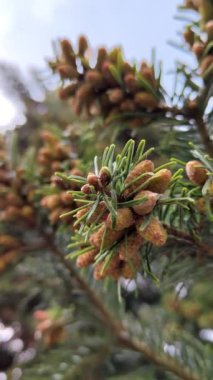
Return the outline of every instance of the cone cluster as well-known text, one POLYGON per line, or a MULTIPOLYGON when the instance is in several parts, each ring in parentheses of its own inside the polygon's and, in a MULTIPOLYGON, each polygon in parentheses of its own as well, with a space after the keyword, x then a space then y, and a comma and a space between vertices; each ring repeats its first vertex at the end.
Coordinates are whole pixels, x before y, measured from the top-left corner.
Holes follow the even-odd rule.
POLYGON ((186 8, 192 9, 200 13, 201 21, 200 20, 201 33, 194 29, 191 25, 187 27, 183 34, 184 38, 191 50, 195 55, 198 61, 199 67, 199 72, 202 77, 207 84, 213 76, 213 56, 212 51, 213 29, 213 5, 211 1, 206 1, 186 0, 185 5, 186 8))
MULTIPOLYGON (((90 227, 93 222, 98 228, 90 234, 88 251, 79 256, 76 263, 79 267, 87 267, 93 264, 95 269, 93 274, 95 279, 103 279, 108 276, 115 280, 122 276, 129 279, 134 278, 142 264, 140 249, 145 242, 149 242, 156 246, 161 246, 165 244, 167 239, 167 232, 157 217, 152 214, 159 198, 169 187, 172 176, 171 170, 165 169, 161 169, 154 173, 154 163, 149 160, 144 160, 131 169, 126 177, 124 190, 120 197, 119 206, 116 213, 115 219, 103 200, 99 205, 94 213, 85 223, 90 227), (131 207, 125 207, 126 201, 135 201, 131 207), (100 255, 105 252, 103 259, 99 259, 100 255)), ((93 206, 87 206, 76 213, 77 220, 90 211, 93 206)), ((88 182, 92 179, 95 182, 89 184, 95 188, 94 183, 99 183, 100 178, 91 172, 87 178, 88 182)), ((96 186, 96 192, 103 191, 102 186, 96 186)), ((87 196, 83 189, 87 184, 82 189, 83 194, 87 196)), ((104 191, 108 189, 104 187, 104 191)))
MULTIPOLYGON (((77 207, 73 199, 73 196, 67 191, 80 188, 73 182, 65 182, 55 175, 54 173, 67 167, 67 173, 71 175, 82 175, 82 172, 77 168, 79 161, 74 158, 75 156, 71 146, 66 143, 53 133, 47 130, 43 130, 40 135, 41 141, 41 146, 38 152, 37 162, 38 164, 39 172, 42 182, 49 184, 51 194, 45 195, 42 198, 40 202, 41 207, 46 209, 50 212, 48 214, 49 220, 52 226, 56 226, 60 219, 60 215, 64 214, 72 209, 77 207)), ((72 217, 66 217, 62 220, 69 225, 72 221, 72 217)))
POLYGON ((142 62, 139 70, 125 61, 120 48, 115 48, 109 52, 104 48, 98 49, 97 55, 95 63, 91 65, 87 57, 89 52, 87 39, 82 35, 78 42, 78 47, 75 51, 70 41, 66 40, 61 40, 61 56, 57 58, 56 62, 50 62, 50 67, 59 74, 64 84, 60 91, 60 97, 63 99, 71 99, 71 105, 77 115, 85 114, 89 116, 103 115, 106 120, 115 114, 133 112, 141 110, 157 110, 160 106, 160 85, 159 81, 155 76, 154 70, 152 66, 143 61, 142 62))
MULTIPOLYGON (((213 206, 213 181, 212 174, 208 172, 207 168, 199 161, 197 160, 193 160, 188 162, 187 163, 185 169, 188 179, 195 185, 202 187, 205 185, 206 189, 205 192, 209 198, 209 202, 210 206, 213 206)), ((196 209, 202 214, 206 214, 208 206, 204 195, 203 197, 199 197, 196 201, 196 209)))

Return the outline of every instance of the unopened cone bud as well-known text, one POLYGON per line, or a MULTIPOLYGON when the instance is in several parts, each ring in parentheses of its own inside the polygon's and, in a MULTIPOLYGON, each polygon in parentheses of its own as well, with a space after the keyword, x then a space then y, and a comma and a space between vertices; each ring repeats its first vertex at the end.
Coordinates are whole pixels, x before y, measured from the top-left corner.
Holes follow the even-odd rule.
POLYGON ((81 36, 79 37, 78 46, 78 54, 83 56, 88 48, 88 42, 85 36, 81 36))
POLYGON ((136 232, 134 232, 128 236, 126 237, 128 238, 123 239, 121 243, 119 244, 118 253, 120 260, 125 261, 131 261, 131 263, 135 266, 139 266, 141 263, 141 259, 139 251, 140 247, 144 244, 144 239, 136 232))
POLYGON ((153 109, 157 107, 158 106, 158 102, 155 97, 151 94, 147 92, 141 92, 143 91, 136 93, 134 97, 134 102, 139 106, 143 108, 153 109))
POLYGON ((90 186, 94 186, 95 189, 98 190, 100 189, 100 185, 98 176, 93 173, 89 173, 87 177, 87 181, 90 186))
POLYGON ((153 192, 162 194, 163 193, 167 190, 171 181, 172 175, 171 171, 168 169, 162 169, 155 173, 154 175, 151 179, 150 183, 147 185, 147 189, 153 192))
POLYGON ((153 245, 158 246, 162 246, 166 243, 167 237, 167 232, 157 218, 152 218, 150 222, 147 227, 141 229, 141 225, 143 221, 143 219, 139 220, 137 226, 138 233, 146 240, 152 243, 153 245))
POLYGON ((200 59, 202 57, 204 50, 205 47, 203 43, 201 42, 195 42, 192 47, 192 52, 196 55, 197 59, 200 59))
POLYGON ((49 209, 53 209, 59 206, 61 202, 60 195, 58 194, 52 194, 54 195, 49 195, 44 197, 41 201, 41 206, 49 209))
POLYGON ((115 89, 111 89, 107 91, 107 95, 109 99, 110 103, 115 104, 117 104, 121 102, 124 97, 124 95, 123 91, 119 88, 113 88, 115 89))
POLYGON ((118 210, 117 209, 116 222, 114 229, 113 226, 111 213, 107 218, 106 223, 107 227, 112 229, 112 228, 116 231, 119 231, 124 230, 124 229, 129 227, 134 224, 134 220, 132 211, 128 208, 122 208, 118 210))
POLYGON ((109 169, 107 168, 109 167, 102 167, 99 173, 99 178, 102 185, 102 186, 106 186, 110 182, 111 178, 111 174, 109 169))
POLYGON ((91 235, 90 240, 91 245, 92 245, 100 249, 101 247, 106 248, 111 246, 122 237, 123 233, 123 231, 118 231, 112 230, 106 227, 105 223, 104 225, 99 228, 99 230, 91 235))
POLYGON ((145 191, 141 191, 132 199, 137 200, 144 197, 148 199, 144 201, 141 201, 141 203, 136 205, 132 207, 135 212, 139 215, 144 215, 148 214, 152 211, 155 206, 159 196, 157 193, 154 193, 148 190, 143 190, 145 191))
POLYGON ((87 267, 88 266, 93 263, 96 255, 97 255, 98 251, 94 249, 91 250, 79 256, 76 261, 76 265, 81 268, 87 267))
POLYGON ((195 184, 198 185, 202 186, 206 181, 208 178, 207 174, 207 170, 203 165, 201 162, 195 160, 193 161, 189 161, 186 165, 186 173, 190 181, 195 184))
POLYGON ((124 191, 124 197, 127 197, 141 185, 149 178, 150 178, 150 175, 146 175, 141 178, 137 179, 139 176, 148 172, 153 172, 154 170, 154 165, 152 161, 148 160, 144 160, 135 166, 129 173, 125 181, 125 185, 127 185, 134 180, 136 181, 124 191))

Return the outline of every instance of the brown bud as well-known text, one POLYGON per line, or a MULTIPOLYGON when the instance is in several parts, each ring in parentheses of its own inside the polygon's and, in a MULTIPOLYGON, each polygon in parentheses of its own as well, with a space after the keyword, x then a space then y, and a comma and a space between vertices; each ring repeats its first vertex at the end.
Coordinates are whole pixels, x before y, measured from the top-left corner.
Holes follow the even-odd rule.
MULTIPOLYGON (((49 219, 52 225, 53 223, 53 225, 56 224, 58 221, 59 223, 60 217, 60 216, 63 212, 61 208, 57 208, 52 211, 51 212, 49 215, 49 219)), ((64 217, 62 221, 64 222, 64 217)))
POLYGON ((115 89, 111 89, 107 91, 107 95, 109 99, 110 103, 115 104, 116 104, 120 103, 123 98, 124 98, 124 94, 122 90, 119 88, 113 88, 115 89))
POLYGON ((57 160, 63 160, 67 158, 68 158, 69 154, 69 151, 70 149, 68 145, 65 145, 60 142, 59 141, 56 145, 55 143, 54 150, 54 158, 57 160))
POLYGON ((127 62, 123 62, 122 69, 122 71, 124 75, 133 74, 134 72, 134 68, 127 62))
POLYGON ((101 67, 101 71, 104 77, 108 83, 109 85, 113 86, 117 85, 117 81, 116 80, 111 73, 110 66, 111 68, 112 63, 109 61, 107 60, 103 62, 101 67))
POLYGON ((183 34, 183 36, 186 42, 191 46, 193 45, 194 41, 194 33, 191 29, 187 29, 183 34))
POLYGON ((190 181, 197 185, 198 185, 202 186, 206 181, 208 178, 207 174, 207 170, 203 165, 201 162, 195 160, 193 161, 189 161, 186 165, 186 173, 190 181))
POLYGON ((105 259, 102 263, 102 271, 105 276, 109 276, 113 278, 115 280, 119 278, 120 276, 120 265, 121 263, 119 257, 117 253, 113 254, 110 260, 107 264, 108 265, 104 267, 105 261, 105 259))
POLYGON ((58 71, 62 79, 76 79, 80 76, 79 75, 75 67, 72 66, 67 64, 62 64, 58 65, 58 71))
POLYGON ((155 84, 155 80, 153 71, 151 67, 145 62, 143 61, 141 64, 140 71, 143 77, 149 82, 153 85, 155 84))
POLYGON ((59 95, 60 99, 64 100, 65 99, 74 95, 79 87, 79 83, 73 83, 69 85, 64 88, 63 88, 59 90, 59 95))
POLYGON ((88 48, 88 42, 85 36, 83 36, 83 35, 79 37, 78 46, 78 54, 82 56, 84 56, 85 53, 88 48))
POLYGON ((60 161, 56 161, 56 160, 51 163, 51 168, 52 172, 60 171, 61 169, 61 162, 60 161))
POLYGON ((131 112, 135 110, 136 108, 136 106, 133 100, 129 99, 125 99, 124 102, 123 100, 120 106, 120 110, 124 112, 131 112))
POLYGON ((61 189, 66 189, 68 188, 67 183, 60 178, 54 175, 52 175, 50 179, 51 184, 56 186, 61 189))
POLYGON ((157 218, 152 218, 148 225, 144 228, 140 228, 143 221, 142 217, 138 222, 137 225, 137 230, 141 237, 150 242, 154 245, 157 246, 161 246, 165 244, 167 239, 167 232, 157 218))
POLYGON ((88 100, 88 96, 89 98, 92 93, 93 93, 93 89, 91 83, 83 83, 79 88, 76 93, 75 100, 75 106, 74 104, 75 112, 78 114, 80 114, 83 106, 88 100))
POLYGON ((59 206, 61 202, 60 195, 58 194, 51 194, 53 195, 48 195, 44 197, 41 201, 41 206, 52 210, 53 209, 59 206))
POLYGON ((143 91, 136 93, 134 97, 134 102, 139 106, 145 108, 149 108, 153 109, 157 107, 158 106, 158 102, 156 98, 151 94, 147 92, 143 91))
POLYGON ((204 51, 205 45, 201 42, 195 42, 192 47, 192 51, 196 56, 198 60, 202 57, 204 51))
POLYGON ((61 200, 63 205, 68 206, 73 204, 73 198, 72 194, 66 192, 62 192, 60 195, 61 200))
POLYGON ((158 195, 157 193, 154 193, 148 190, 143 190, 145 191, 141 191, 132 199, 137 200, 146 196, 147 200, 143 201, 139 204, 136 205, 132 207, 137 214, 140 215, 144 215, 148 214, 152 211, 155 206, 159 196, 158 195))
POLYGON ((123 233, 123 231, 117 231, 107 228, 105 224, 103 224, 98 230, 98 231, 92 234, 90 238, 90 244, 100 249, 102 245, 103 249, 111 246, 122 237, 123 233))
POLYGON ((106 60, 107 56, 107 52, 105 48, 99 48, 98 51, 97 58, 96 69, 100 70, 103 62, 106 60))
POLYGON ((61 41, 61 47, 63 55, 64 61, 67 63, 72 65, 76 67, 76 61, 75 54, 73 48, 71 44, 68 40, 65 39, 61 41))
POLYGON ((139 252, 140 247, 144 244, 144 240, 137 232, 133 232, 125 239, 119 244, 118 253, 120 260, 129 262, 129 259, 134 266, 139 266, 141 263, 141 258, 139 252))
POLYGON ((82 170, 79 169, 75 167, 76 168, 71 169, 70 174, 71 175, 79 176, 83 176, 83 174, 82 170))
POLYGON ((88 70, 85 75, 85 80, 90 83, 97 89, 99 89, 103 87, 104 85, 104 79, 102 74, 97 70, 88 70))
POLYGON ((118 210, 117 209, 116 219, 116 223, 114 227, 113 228, 112 217, 110 213, 108 216, 106 222, 107 227, 112 229, 116 231, 120 231, 133 225, 134 224, 134 220, 132 211, 128 208, 122 208, 118 210))
POLYGON ((83 192, 85 194, 89 194, 93 191, 91 191, 91 186, 88 184, 86 184, 81 187, 81 192, 83 192))
POLYGON ((105 278, 106 276, 105 272, 104 274, 102 270, 103 268, 103 263, 101 262, 97 264, 96 264, 94 269, 93 276, 95 280, 101 280, 105 278))
POLYGON ((124 196, 125 198, 127 197, 141 185, 149 178, 150 178, 150 175, 148 174, 137 180, 136 178, 143 174, 147 173, 148 172, 153 172, 154 170, 154 165, 152 161, 148 160, 144 160, 135 166, 129 173, 125 181, 125 185, 127 185, 131 182, 135 180, 135 182, 130 185, 124 192, 124 196))
POLYGON ((58 139, 58 137, 57 137, 51 132, 47 130, 44 130, 40 132, 40 138, 45 142, 47 142, 51 144, 55 143, 58 139))
POLYGON ((124 82, 126 86, 128 91, 134 94, 134 93, 138 91, 138 84, 134 74, 133 73, 129 73, 124 76, 124 82))
POLYGON ((91 250, 81 255, 77 258, 76 263, 77 267, 78 267, 82 268, 87 267, 94 262, 95 256, 97 255, 98 251, 95 249, 91 249, 91 250))
MULTIPOLYGON (((107 210, 106 206, 104 202, 100 202, 97 207, 95 211, 91 216, 87 222, 88 225, 95 222, 98 218, 99 220, 98 222, 101 222, 105 216, 103 215, 100 220, 99 216, 100 216, 107 210)), ((90 206, 86 206, 86 207, 80 210, 76 213, 76 218, 78 219, 90 210, 91 208, 90 206)))
POLYGON ((156 173, 154 174, 149 183, 147 186, 147 189, 153 192, 162 194, 163 193, 166 191, 169 186, 172 176, 172 174, 170 170, 168 169, 161 169, 156 173))
POLYGON ((87 181, 89 185, 94 187, 97 191, 100 189, 100 185, 98 176, 93 173, 89 173, 87 177, 87 181))
POLYGON ((111 180, 111 174, 109 169, 107 168, 109 167, 102 167, 99 173, 99 178, 102 185, 102 186, 106 186, 111 180))
POLYGON ((48 159, 52 159, 53 157, 53 152, 51 148, 49 147, 43 147, 39 149, 39 155, 43 156, 48 159))
POLYGON ((213 39, 213 20, 211 20, 206 23, 204 28, 208 35, 208 39, 211 40, 213 39))

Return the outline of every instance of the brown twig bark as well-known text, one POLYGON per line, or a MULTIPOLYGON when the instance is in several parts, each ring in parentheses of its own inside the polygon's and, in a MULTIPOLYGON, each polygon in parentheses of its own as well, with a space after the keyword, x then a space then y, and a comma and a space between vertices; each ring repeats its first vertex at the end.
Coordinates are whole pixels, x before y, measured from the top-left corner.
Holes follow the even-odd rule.
POLYGON ((115 320, 114 316, 110 313, 94 291, 73 267, 71 263, 66 259, 63 253, 54 243, 53 236, 42 233, 42 235, 47 247, 60 261, 68 271, 70 275, 70 277, 75 279, 78 285, 85 293, 96 310, 99 318, 112 335, 117 343, 121 346, 141 353, 143 355, 149 360, 157 366, 167 371, 169 371, 177 375, 180 379, 187 380, 201 380, 188 369, 179 364, 176 360, 163 353, 159 353, 148 347, 146 343, 136 338, 132 337, 124 326, 119 322, 115 320))
POLYGON ((171 227, 165 224, 164 225, 164 226, 169 234, 173 237, 184 241, 196 247, 201 251, 204 256, 208 256, 212 257, 213 255, 213 247, 210 247, 204 243, 201 242, 197 240, 191 235, 185 232, 171 227))

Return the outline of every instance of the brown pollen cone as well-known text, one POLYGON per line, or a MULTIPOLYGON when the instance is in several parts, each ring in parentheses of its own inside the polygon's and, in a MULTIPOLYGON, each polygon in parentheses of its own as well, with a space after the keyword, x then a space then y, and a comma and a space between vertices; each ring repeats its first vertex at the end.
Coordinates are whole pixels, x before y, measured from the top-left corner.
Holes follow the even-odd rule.
POLYGON ((106 274, 104 273, 102 273, 103 264, 104 263, 100 262, 97 264, 96 265, 94 269, 93 276, 95 280, 101 280, 105 278, 106 276, 106 274))
POLYGON ((134 232, 128 236, 127 239, 123 239, 123 241, 119 244, 118 253, 120 260, 128 262, 129 260, 133 265, 134 266, 139 266, 141 263, 141 258, 139 252, 140 247, 143 245, 144 239, 136 232, 134 232))
POLYGON ((140 230, 140 225, 143 221, 142 217, 141 220, 138 221, 137 228, 138 232, 142 238, 143 237, 146 240, 152 243, 153 245, 158 246, 162 246, 166 243, 167 237, 167 232, 157 218, 152 218, 150 222, 147 227, 146 227, 142 230, 141 228, 140 230))
POLYGON ((81 268, 86 267, 93 263, 96 255, 97 255, 98 251, 95 249, 91 249, 91 250, 79 256, 76 261, 76 265, 81 268))
POLYGON ((61 202, 61 199, 59 194, 51 194, 53 195, 48 195, 43 198, 42 199, 40 203, 41 203, 41 206, 52 210, 53 209, 59 206, 60 206, 61 202))
MULTIPOLYGON (((100 202, 97 207, 94 213, 92 214, 87 223, 88 225, 91 224, 97 220, 99 216, 107 210, 106 206, 104 202, 100 202)), ((86 207, 80 210, 76 213, 76 218, 78 219, 90 210, 90 206, 86 206, 86 207)), ((104 216, 104 214, 99 221, 100 223, 103 220, 104 216)))
MULTIPOLYGON (((152 161, 148 160, 144 160, 135 166, 129 173, 125 181, 125 185, 127 185, 141 175, 148 172, 153 172, 154 170, 154 165, 152 161)), ((137 180, 128 187, 124 192, 124 197, 126 198, 141 185, 151 176, 147 175, 146 175, 141 178, 137 180)))
POLYGON ((114 104, 118 104, 119 103, 123 100, 124 96, 124 91, 123 93, 122 89, 118 88, 113 88, 115 89, 111 89, 107 91, 107 95, 110 102, 110 103, 114 104))
POLYGON ((202 186, 206 181, 208 179, 207 170, 203 165, 201 162, 195 160, 193 161, 188 161, 185 168, 187 176, 191 182, 197 185, 202 186))
POLYGON ((146 196, 147 200, 141 202, 141 204, 138 204, 134 206, 132 206, 133 210, 139 215, 144 215, 148 214, 152 211, 155 206, 159 196, 157 193, 154 193, 148 190, 143 190, 145 191, 140 191, 133 199, 133 200, 137 200, 146 196))
POLYGON ((117 241, 121 238, 124 232, 123 230, 121 231, 117 231, 107 228, 105 224, 103 224, 98 230, 98 231, 92 234, 90 238, 90 244, 100 249, 102 245, 104 249, 111 246, 117 241))
POLYGON ((122 208, 118 210, 117 209, 116 223, 114 229, 112 226, 112 218, 110 213, 108 216, 106 222, 107 227, 112 229, 116 231, 120 231, 133 225, 135 221, 134 220, 132 211, 128 208, 122 208))
POLYGON ((147 92, 141 92, 143 91, 136 93, 134 97, 134 102, 139 106, 143 108, 149 108, 153 109, 157 107, 158 106, 158 102, 155 97, 151 94, 147 92))
POLYGON ((155 173, 154 175, 151 179, 149 184, 147 185, 147 189, 153 192, 162 194, 163 193, 166 191, 170 183, 172 176, 172 174, 170 170, 166 169, 162 169, 155 173))

